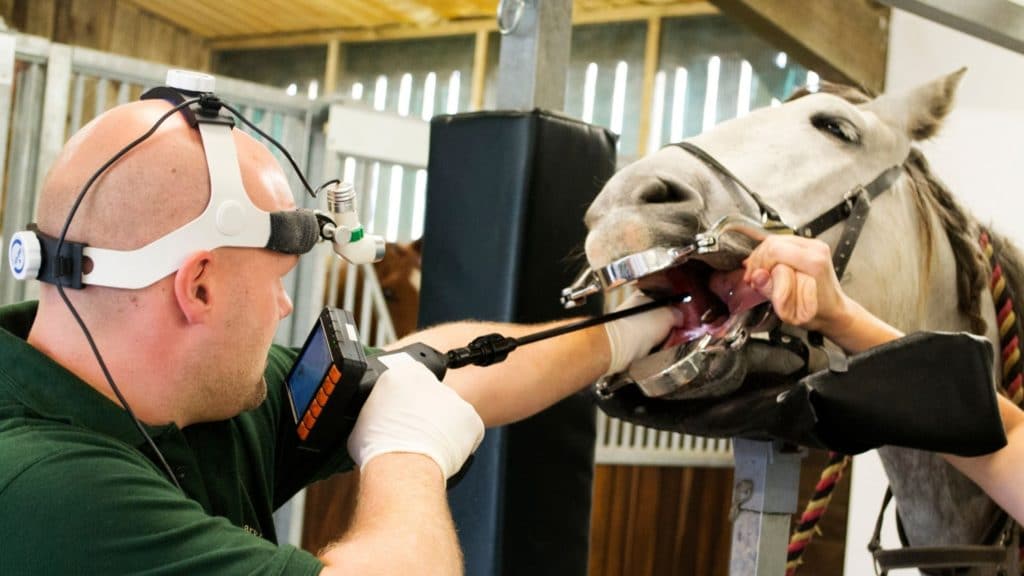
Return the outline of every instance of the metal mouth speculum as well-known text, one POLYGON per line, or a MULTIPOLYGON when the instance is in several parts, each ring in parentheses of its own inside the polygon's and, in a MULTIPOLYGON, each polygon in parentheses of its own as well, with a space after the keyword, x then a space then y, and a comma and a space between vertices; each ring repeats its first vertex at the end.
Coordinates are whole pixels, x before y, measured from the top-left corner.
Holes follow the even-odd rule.
POLYGON ((568 287, 562 290, 561 303, 567 309, 582 305, 589 296, 614 289, 640 279, 681 265, 696 256, 707 256, 719 253, 747 253, 758 243, 769 235, 781 233, 792 233, 791 229, 782 224, 771 221, 760 221, 743 215, 735 214, 722 217, 706 231, 697 234, 692 242, 676 247, 655 247, 625 256, 597 269, 588 268, 568 287))
POLYGON ((706 334, 690 342, 656 352, 633 363, 625 372, 604 377, 596 385, 597 394, 608 398, 617 390, 631 384, 636 385, 647 397, 679 400, 722 396, 734 391, 742 382, 740 359, 731 353, 740 351, 748 340, 752 329, 765 322, 770 310, 768 306, 759 306, 741 313, 730 319, 728 324, 717 334, 706 334), (717 378, 708 379, 713 373, 717 378))
MULTIPOLYGON (((597 385, 597 393, 608 397, 623 387, 634 383, 647 397, 679 399, 718 396, 732 392, 742 381, 743 362, 734 354, 746 344, 751 330, 765 323, 770 316, 770 306, 765 304, 737 314, 729 319, 725 325, 692 341, 659 351, 636 361, 624 372, 603 378, 597 385)), ((742 215, 730 215, 722 218, 688 244, 676 247, 656 247, 626 256, 598 269, 588 269, 562 292, 562 304, 567 308, 578 306, 589 296, 610 290, 684 264, 692 258, 743 257, 770 234, 792 233, 792 229, 773 221, 761 221, 742 215)))

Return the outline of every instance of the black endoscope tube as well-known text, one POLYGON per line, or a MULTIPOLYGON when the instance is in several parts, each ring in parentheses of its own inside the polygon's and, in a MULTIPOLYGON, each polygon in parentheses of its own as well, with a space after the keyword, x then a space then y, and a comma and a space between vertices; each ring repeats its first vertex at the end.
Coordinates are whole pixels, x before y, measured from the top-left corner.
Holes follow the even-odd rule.
POLYGON ((594 326, 644 312, 667 305, 681 302, 687 298, 689 294, 682 294, 672 297, 659 299, 642 305, 583 320, 578 322, 538 332, 521 337, 515 339, 520 346, 594 326))
POLYGON ((485 335, 475 339, 467 346, 450 350, 446 354, 447 358, 446 367, 452 369, 471 365, 486 366, 503 361, 509 353, 520 346, 551 338, 644 312, 667 305, 684 301, 690 294, 683 294, 660 299, 634 307, 537 332, 520 337, 508 337, 497 333, 485 335))

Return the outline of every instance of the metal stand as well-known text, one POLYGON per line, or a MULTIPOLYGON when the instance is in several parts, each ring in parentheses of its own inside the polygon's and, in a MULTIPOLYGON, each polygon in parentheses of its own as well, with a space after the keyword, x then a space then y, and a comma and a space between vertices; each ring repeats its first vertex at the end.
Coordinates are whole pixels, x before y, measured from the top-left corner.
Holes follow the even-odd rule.
POLYGON ((802 451, 781 448, 781 443, 738 439, 734 439, 735 477, 731 518, 734 523, 729 576, 783 576, 785 569, 791 515, 796 512, 799 485, 800 463, 803 455, 802 451))

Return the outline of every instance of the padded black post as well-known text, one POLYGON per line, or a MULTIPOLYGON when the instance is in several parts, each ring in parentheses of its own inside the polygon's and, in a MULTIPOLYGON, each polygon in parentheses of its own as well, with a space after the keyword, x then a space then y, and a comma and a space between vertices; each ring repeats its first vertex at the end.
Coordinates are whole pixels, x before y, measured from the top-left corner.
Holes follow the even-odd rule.
MULTIPOLYGON (((524 112, 487 112, 434 117, 431 130, 420 313, 420 326, 461 319, 532 322, 600 312, 597 299, 584 310, 564 311, 559 304, 560 289, 570 284, 583 265, 584 211, 615 169, 615 137, 604 129, 542 111, 524 112)), ((532 418, 503 429, 490 429, 469 473, 449 495, 466 560, 466 573, 474 576, 530 574, 534 575, 585 576, 587 567, 596 411, 587 394, 579 394, 532 418)))

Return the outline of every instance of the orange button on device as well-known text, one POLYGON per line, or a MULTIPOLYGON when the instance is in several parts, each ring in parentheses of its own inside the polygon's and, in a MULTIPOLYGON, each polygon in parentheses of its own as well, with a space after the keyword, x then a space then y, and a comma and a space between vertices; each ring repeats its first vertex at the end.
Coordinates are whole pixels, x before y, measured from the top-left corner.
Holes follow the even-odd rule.
POLYGON ((330 379, 325 379, 322 384, 321 391, 328 395, 332 394, 335 388, 335 383, 331 382, 330 379))
POLYGON ((305 423, 300 423, 298 429, 298 433, 299 437, 303 440, 307 439, 308 435, 309 435, 310 431, 304 424, 305 423))
POLYGON ((312 429, 316 421, 316 417, 311 412, 307 412, 302 422, 307 428, 312 429))
POLYGON ((336 365, 332 365, 330 370, 328 374, 328 378, 331 382, 336 383, 341 379, 341 373, 339 369, 338 369, 336 365))

